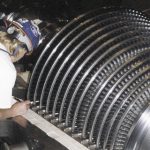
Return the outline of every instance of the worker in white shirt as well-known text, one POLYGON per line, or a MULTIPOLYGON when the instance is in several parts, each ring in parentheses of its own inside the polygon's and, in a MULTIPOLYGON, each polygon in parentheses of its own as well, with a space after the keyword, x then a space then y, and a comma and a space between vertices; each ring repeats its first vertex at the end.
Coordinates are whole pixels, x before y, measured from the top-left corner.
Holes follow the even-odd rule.
POLYGON ((3 18, 5 26, 4 30, 0 31, 0 119, 3 119, 25 114, 29 108, 30 102, 31 101, 26 100, 26 101, 14 103, 14 101, 12 95, 12 90, 14 86, 16 78, 16 70, 13 63, 19 60, 25 55, 28 53, 30 53, 35 49, 36 49, 39 43, 40 38, 40 34, 38 26, 32 21, 24 18, 16 19, 18 20, 13 20, 10 15, 8 15, 3 18))

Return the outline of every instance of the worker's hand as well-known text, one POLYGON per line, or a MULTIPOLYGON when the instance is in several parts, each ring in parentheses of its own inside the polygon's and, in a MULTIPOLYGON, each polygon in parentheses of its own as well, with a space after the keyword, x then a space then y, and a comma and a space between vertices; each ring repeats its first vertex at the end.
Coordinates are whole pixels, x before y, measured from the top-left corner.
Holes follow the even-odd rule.
POLYGON ((30 106, 30 101, 26 100, 28 101, 18 102, 11 106, 13 107, 10 108, 12 113, 12 117, 14 117, 20 115, 24 115, 26 113, 30 106))

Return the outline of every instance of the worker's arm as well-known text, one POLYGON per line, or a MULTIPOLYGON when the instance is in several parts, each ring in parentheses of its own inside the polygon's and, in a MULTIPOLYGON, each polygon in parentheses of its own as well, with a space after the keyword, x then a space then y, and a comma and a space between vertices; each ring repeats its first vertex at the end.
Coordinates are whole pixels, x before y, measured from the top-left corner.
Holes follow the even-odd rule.
POLYGON ((12 115, 11 108, 7 109, 0 109, 0 119, 4 119, 12 117, 12 115))
POLYGON ((26 101, 22 102, 18 102, 11 106, 13 107, 6 109, 0 109, 0 119, 4 119, 17 116, 25 114, 29 108, 30 102, 31 101, 26 101))

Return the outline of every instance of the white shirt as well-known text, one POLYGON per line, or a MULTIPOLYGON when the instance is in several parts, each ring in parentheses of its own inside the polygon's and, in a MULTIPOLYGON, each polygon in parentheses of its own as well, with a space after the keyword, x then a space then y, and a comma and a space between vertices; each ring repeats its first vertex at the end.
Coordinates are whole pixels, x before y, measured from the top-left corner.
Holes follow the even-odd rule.
MULTIPOLYGON (((12 62, 10 57, 8 53, 0 50, 0 109, 5 108, 10 108, 13 103, 12 92, 12 90, 14 86, 16 79, 16 70, 13 63, 12 62)), ((0 48, 5 50, 7 51, 5 47, 0 43, 0 48)))

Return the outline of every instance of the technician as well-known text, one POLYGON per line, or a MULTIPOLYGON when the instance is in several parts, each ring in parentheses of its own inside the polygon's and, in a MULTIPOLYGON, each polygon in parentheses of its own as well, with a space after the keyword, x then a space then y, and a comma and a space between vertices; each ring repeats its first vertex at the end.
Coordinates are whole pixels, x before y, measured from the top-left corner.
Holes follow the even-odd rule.
POLYGON ((13 19, 12 15, 8 15, 3 18, 3 19, 5 26, 1 31, 0 29, 0 119, 4 119, 21 115, 25 114, 29 108, 30 104, 30 101, 26 100, 22 102, 17 102, 13 99, 12 94, 12 90, 14 86, 16 79, 16 71, 15 67, 13 63, 19 60, 25 55, 31 53, 35 49, 36 49, 39 44, 40 36, 40 34, 38 26, 32 21, 24 18, 20 18, 16 20, 13 19))

